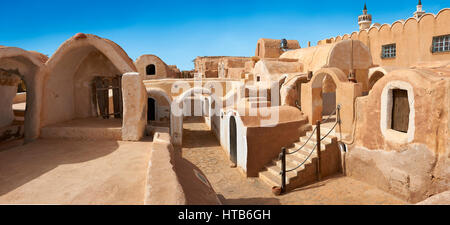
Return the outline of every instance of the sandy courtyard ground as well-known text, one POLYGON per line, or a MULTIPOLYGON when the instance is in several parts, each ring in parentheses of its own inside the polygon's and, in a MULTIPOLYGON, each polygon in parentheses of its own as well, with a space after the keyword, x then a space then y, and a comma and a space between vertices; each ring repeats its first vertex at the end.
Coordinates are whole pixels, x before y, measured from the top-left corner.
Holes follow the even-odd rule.
POLYGON ((26 145, 0 151, 0 204, 143 204, 145 182, 151 147, 151 140, 140 142, 103 141, 81 141, 57 139, 41 139, 26 145))
POLYGON ((282 196, 274 196, 271 192, 271 187, 257 178, 246 178, 235 168, 230 168, 230 161, 214 135, 203 122, 200 118, 186 118, 184 125, 182 154, 184 158, 188 160, 200 168, 205 174, 224 204, 334 204, 408 204, 392 195, 367 184, 345 176, 339 175, 326 179, 321 182, 300 188, 293 191, 282 196))

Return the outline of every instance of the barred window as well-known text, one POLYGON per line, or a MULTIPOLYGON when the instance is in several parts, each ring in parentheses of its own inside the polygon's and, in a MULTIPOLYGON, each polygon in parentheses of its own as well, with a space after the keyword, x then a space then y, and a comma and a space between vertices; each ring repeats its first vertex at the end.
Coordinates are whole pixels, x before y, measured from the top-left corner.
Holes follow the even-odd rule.
POLYGON ((433 42, 432 51, 433 53, 438 52, 449 52, 450 50, 450 35, 442 35, 444 36, 439 36, 433 37, 433 42))
POLYGON ((395 58, 396 56, 396 44, 388 44, 390 45, 386 45, 382 46, 382 58, 395 58))

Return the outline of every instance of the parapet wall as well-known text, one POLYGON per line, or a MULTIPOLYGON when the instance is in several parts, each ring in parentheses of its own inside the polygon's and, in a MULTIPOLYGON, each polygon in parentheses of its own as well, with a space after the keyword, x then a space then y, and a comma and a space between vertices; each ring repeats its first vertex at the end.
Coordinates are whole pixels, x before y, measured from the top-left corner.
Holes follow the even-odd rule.
POLYGON ((446 35, 450 34, 450 8, 444 8, 436 15, 429 13, 425 14, 419 19, 412 17, 406 20, 400 20, 390 24, 384 24, 380 26, 373 26, 367 30, 363 30, 340 36, 319 41, 318 45, 328 44, 350 39, 355 40, 359 40, 369 47, 373 59, 373 63, 377 65, 388 66, 397 66, 408 67, 419 62, 430 61, 446 60, 450 59, 450 53, 446 52, 442 53, 433 53, 430 49, 432 45, 432 41, 434 36, 446 35), (390 58, 382 59, 381 54, 383 45, 396 43, 397 54, 395 58, 390 58))

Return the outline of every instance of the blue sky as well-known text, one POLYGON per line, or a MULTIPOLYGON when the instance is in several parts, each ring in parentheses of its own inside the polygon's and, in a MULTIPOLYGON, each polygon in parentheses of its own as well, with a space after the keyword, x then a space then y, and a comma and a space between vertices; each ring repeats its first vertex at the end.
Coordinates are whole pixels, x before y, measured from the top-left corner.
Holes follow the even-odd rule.
MULTIPOLYGON (((303 48, 309 40, 314 44, 321 39, 352 32, 357 30, 357 18, 366 2, 375 23, 389 23, 412 16, 418 0, 363 0, 347 1, 325 0, 317 1, 289 0, 274 1, 258 0, 202 0, 190 1, 170 0, 148 1, 80 0, 52 0, 28 1, 20 0, 0 0, 1 11, 0 16, 0 45, 19 47, 28 50, 35 50, 50 56, 66 40, 78 32, 91 33, 111 40, 119 44, 133 60, 143 54, 156 54, 168 64, 175 65, 184 70, 193 69, 192 60, 197 56, 253 56, 257 41, 260 37, 279 39, 283 38, 298 40, 303 48)), ((441 8, 450 7, 450 0, 423 0, 424 10, 436 14, 441 8)))

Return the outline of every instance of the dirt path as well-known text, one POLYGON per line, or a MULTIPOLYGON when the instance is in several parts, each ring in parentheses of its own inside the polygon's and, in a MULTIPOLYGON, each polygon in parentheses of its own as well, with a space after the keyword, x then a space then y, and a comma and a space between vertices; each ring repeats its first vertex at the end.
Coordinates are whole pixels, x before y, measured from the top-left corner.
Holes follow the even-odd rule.
POLYGON ((374 187, 351 178, 339 175, 314 184, 297 189, 285 195, 277 197, 272 194, 269 186, 257 178, 246 178, 235 168, 230 168, 230 161, 214 135, 203 122, 202 118, 195 118, 191 117, 185 119, 184 125, 182 154, 184 158, 190 161, 200 168, 206 175, 215 190, 222 199, 224 204, 405 204, 407 203, 397 198, 374 187))

